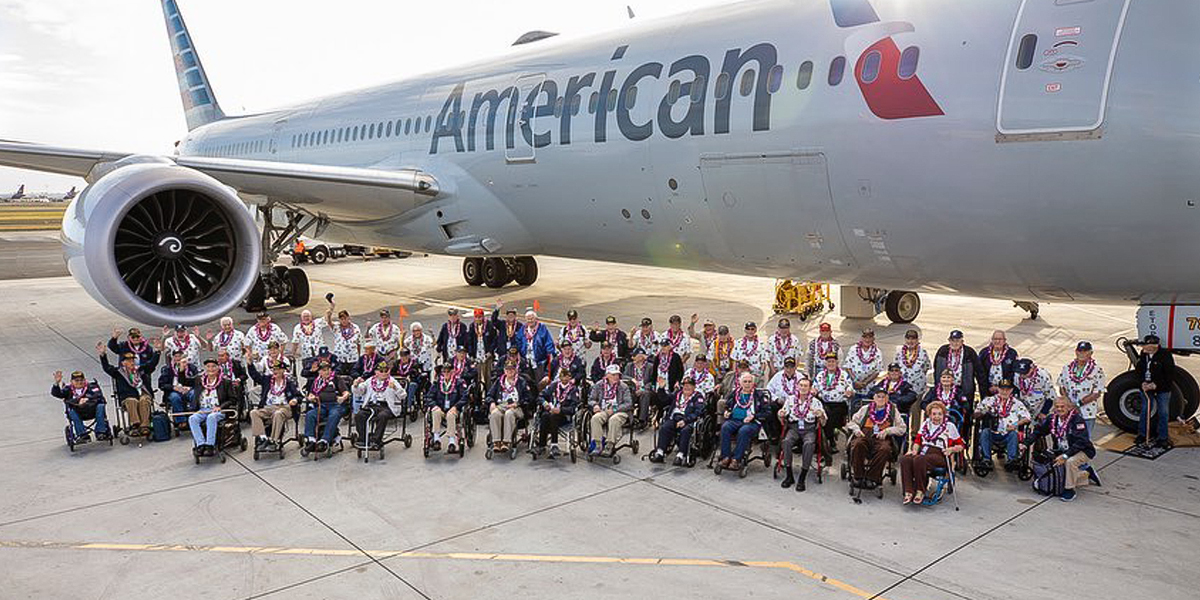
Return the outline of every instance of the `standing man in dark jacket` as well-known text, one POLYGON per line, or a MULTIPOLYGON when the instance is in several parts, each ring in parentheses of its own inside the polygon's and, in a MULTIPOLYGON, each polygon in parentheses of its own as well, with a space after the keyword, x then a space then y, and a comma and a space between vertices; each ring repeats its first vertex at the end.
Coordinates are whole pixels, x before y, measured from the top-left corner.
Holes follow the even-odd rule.
POLYGON ((954 377, 954 383, 966 401, 963 409, 963 421, 960 433, 970 448, 970 438, 978 380, 982 369, 979 357, 975 349, 966 344, 962 330, 952 330, 949 336, 948 342, 939 348, 934 359, 934 383, 940 382, 942 371, 950 371, 954 377))
POLYGON ((1152 440, 1163 449, 1172 447, 1168 429, 1170 402, 1173 388, 1175 367, 1172 354, 1161 350, 1159 337, 1151 334, 1146 336, 1134 370, 1139 373, 1142 381, 1141 388, 1147 403, 1140 416, 1136 444, 1143 444, 1152 440), (1151 437, 1150 425, 1152 417, 1154 421, 1154 437, 1151 437))
POLYGON ((482 309, 474 309, 472 324, 468 325, 465 346, 471 359, 475 364, 485 390, 490 387, 491 381, 492 366, 495 360, 494 349, 496 334, 482 309))
POLYGON ((447 310, 448 321, 442 325, 435 343, 435 349, 443 363, 449 362, 457 348, 467 346, 468 327, 463 324, 458 309, 451 308, 447 310))
POLYGON ((630 348, 628 335, 618 327, 617 319, 611 315, 606 318, 604 330, 599 328, 598 324, 594 324, 589 334, 589 340, 593 342, 608 343, 618 359, 623 364, 630 359, 630 348))
POLYGON ((995 330, 992 335, 990 344, 978 351, 980 368, 977 374, 980 398, 998 394, 999 382, 1006 380, 1014 381, 1015 365, 1018 357, 1016 350, 1007 344, 1006 333, 1001 330, 995 330))
POLYGON ((136 366, 141 372, 143 377, 148 380, 152 379, 160 361, 161 353, 154 347, 154 343, 144 337, 139 328, 133 327, 128 330, 128 337, 126 341, 118 342, 119 329, 114 328, 112 337, 108 341, 108 349, 118 356, 123 356, 127 353, 134 353, 136 360, 136 366))
MULTIPOLYGON (((650 361, 651 369, 655 383, 655 408, 661 412, 671 403, 680 381, 683 377, 684 369, 683 362, 679 354, 675 352, 673 343, 664 337, 659 343, 659 351, 650 361)), ((649 415, 641 415, 644 420, 649 415)))

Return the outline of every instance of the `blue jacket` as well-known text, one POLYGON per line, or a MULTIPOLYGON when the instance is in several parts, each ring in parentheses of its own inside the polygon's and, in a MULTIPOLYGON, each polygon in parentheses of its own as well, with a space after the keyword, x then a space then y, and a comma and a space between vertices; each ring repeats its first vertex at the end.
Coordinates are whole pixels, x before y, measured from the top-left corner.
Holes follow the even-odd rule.
POLYGON ((431 387, 425 398, 425 404, 426 408, 439 407, 444 411, 448 411, 452 408, 458 408, 460 412, 467 406, 467 395, 466 390, 461 380, 457 379, 454 382, 449 392, 443 391, 440 379, 432 383, 431 387))
MULTIPOLYGON (((269 388, 273 375, 259 373, 252 361, 248 366, 249 375, 252 380, 261 387, 260 400, 257 407, 262 409, 266 404, 269 388)), ((294 379, 290 375, 286 377, 287 381, 284 392, 285 396, 289 401, 294 400, 298 401, 304 398, 294 379)))
POLYGON ((105 397, 98 383, 94 380, 87 383, 84 395, 79 403, 73 403, 70 388, 70 383, 64 382, 61 386, 56 384, 51 387, 50 394, 55 397, 61 399, 67 407, 86 412, 92 411, 99 405, 106 404, 105 397))
MULTIPOLYGON (((754 418, 760 425, 773 414, 770 404, 764 391, 760 389, 756 389, 753 393, 753 402, 750 409, 754 411, 754 418)), ((735 386, 734 391, 727 397, 726 410, 732 414, 736 405, 736 400, 739 393, 735 386)))
MULTIPOLYGON (((561 413, 564 417, 569 419, 574 415, 579 404, 580 394, 580 386, 575 384, 567 394, 565 399, 561 400, 558 404, 561 413)), ((546 387, 541 394, 541 402, 544 409, 555 404, 555 391, 558 386, 558 382, 556 381, 546 387)))
MULTIPOLYGON (((694 424, 704 413, 706 406, 705 395, 694 389, 692 396, 687 399, 682 420, 688 425, 694 424)), ((671 405, 667 407, 668 412, 665 420, 674 421, 680 418, 675 413, 675 405, 683 391, 681 390, 671 397, 671 405)))
MULTIPOLYGON (((1096 454, 1095 448, 1087 432, 1086 424, 1078 411, 1074 411, 1069 418, 1066 431, 1067 449, 1064 453, 1069 457, 1082 452, 1089 458, 1095 458, 1096 454)), ((1035 424, 1029 440, 1035 441, 1045 436, 1052 436, 1052 423, 1054 419, 1054 414, 1035 424)), ((1051 452, 1056 455, 1064 452, 1057 447, 1057 440, 1051 438, 1050 443, 1051 452)))

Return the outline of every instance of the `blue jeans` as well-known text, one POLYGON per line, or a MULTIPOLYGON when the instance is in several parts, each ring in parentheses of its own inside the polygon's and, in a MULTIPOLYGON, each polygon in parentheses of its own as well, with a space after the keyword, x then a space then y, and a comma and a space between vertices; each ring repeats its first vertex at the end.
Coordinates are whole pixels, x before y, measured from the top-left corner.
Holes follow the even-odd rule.
POLYGON ((224 414, 218 410, 209 410, 205 409, 194 413, 188 417, 188 421, 193 438, 196 446, 207 445, 216 447, 216 436, 219 422, 224 418, 224 414))
POLYGON ((418 391, 420 386, 418 382, 414 380, 410 380, 410 382, 406 388, 406 396, 403 403, 405 413, 410 412, 413 402, 416 402, 418 391))
MULTIPOLYGON (((177 413, 188 412, 194 408, 195 389, 189 391, 185 394, 181 394, 175 391, 168 392, 167 399, 173 413, 177 413)), ((188 418, 184 416, 176 416, 174 420, 177 425, 181 425, 186 422, 188 422, 188 418)))
POLYGON ((1150 428, 1152 418, 1155 432, 1155 439, 1164 440, 1168 438, 1168 429, 1171 391, 1153 391, 1145 393, 1150 402, 1149 411, 1143 409, 1139 419, 1138 433, 1149 441, 1151 432, 1150 428))
MULTIPOLYGON (((97 434, 102 434, 110 432, 106 417, 105 405, 101 403, 95 406, 95 425, 94 429, 97 434)), ((68 407, 67 410, 68 417, 74 427, 75 431, 77 437, 82 436, 87 432, 86 425, 81 417, 75 409, 68 407)))
POLYGON ((1012 431, 1001 433, 995 432, 990 429, 983 429, 980 433, 980 447, 983 453, 984 458, 991 459, 993 445, 996 441, 1000 441, 1004 443, 1006 448, 1006 460, 1011 461, 1017 460, 1018 454, 1018 432, 1012 431))
POLYGON ((324 421, 323 434, 320 438, 332 444, 337 436, 339 423, 346 411, 341 404, 323 404, 318 408, 312 408, 306 414, 305 437, 314 438, 319 418, 324 421))
POLYGON ((730 418, 725 421, 721 428, 720 437, 721 457, 742 460, 748 451, 751 444, 756 440, 761 426, 757 421, 746 423, 730 418), (736 446, 731 453, 730 445, 735 434, 737 439, 736 446))

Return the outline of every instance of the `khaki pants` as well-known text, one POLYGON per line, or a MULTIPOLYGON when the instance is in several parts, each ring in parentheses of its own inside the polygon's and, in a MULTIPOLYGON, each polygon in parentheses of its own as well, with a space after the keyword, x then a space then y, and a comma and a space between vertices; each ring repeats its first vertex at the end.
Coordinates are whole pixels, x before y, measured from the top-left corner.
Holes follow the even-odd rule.
POLYGON ((449 411, 443 411, 440 406, 436 406, 431 409, 432 432, 436 435, 440 432, 443 418, 445 419, 447 434, 452 437, 457 435, 457 422, 460 415, 459 411, 455 410, 449 411))
POLYGON ((615 444, 620 438, 624 426, 630 417, 627 413, 619 412, 615 413, 610 417, 606 411, 598 411, 592 415, 590 423, 590 441, 597 441, 599 433, 606 433, 606 440, 615 444))
POLYGON ((523 417, 523 411, 519 407, 508 409, 496 403, 492 408, 489 414, 489 426, 492 437, 493 443, 500 442, 508 443, 512 440, 517 430, 518 420, 523 417))
POLYGON ((281 442, 287 422, 292 416, 292 411, 290 405, 271 405, 255 409, 250 412, 250 417, 253 435, 256 437, 265 436, 266 427, 265 423, 267 419, 271 419, 272 429, 272 438, 277 442, 281 442))
POLYGON ((1067 459, 1065 463, 1065 474, 1064 489, 1075 489, 1077 485, 1087 486, 1089 482, 1087 472, 1080 470, 1080 467, 1088 464, 1089 460, 1084 452, 1078 452, 1067 459))
POLYGON ((149 395, 144 393, 139 397, 129 397, 122 400, 121 403, 129 417, 129 425, 132 430, 136 430, 149 427, 152 404, 152 400, 149 395))

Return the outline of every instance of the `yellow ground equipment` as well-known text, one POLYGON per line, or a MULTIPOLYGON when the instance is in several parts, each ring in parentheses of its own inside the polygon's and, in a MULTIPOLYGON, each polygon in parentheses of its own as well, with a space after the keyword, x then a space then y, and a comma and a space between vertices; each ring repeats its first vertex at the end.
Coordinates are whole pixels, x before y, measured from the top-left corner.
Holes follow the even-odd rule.
POLYGON ((775 298, 773 310, 776 314, 786 314, 795 315, 802 321, 813 315, 820 313, 824 306, 831 311, 835 308, 831 297, 829 284, 810 282, 797 282, 786 279, 778 279, 775 285, 775 298))

